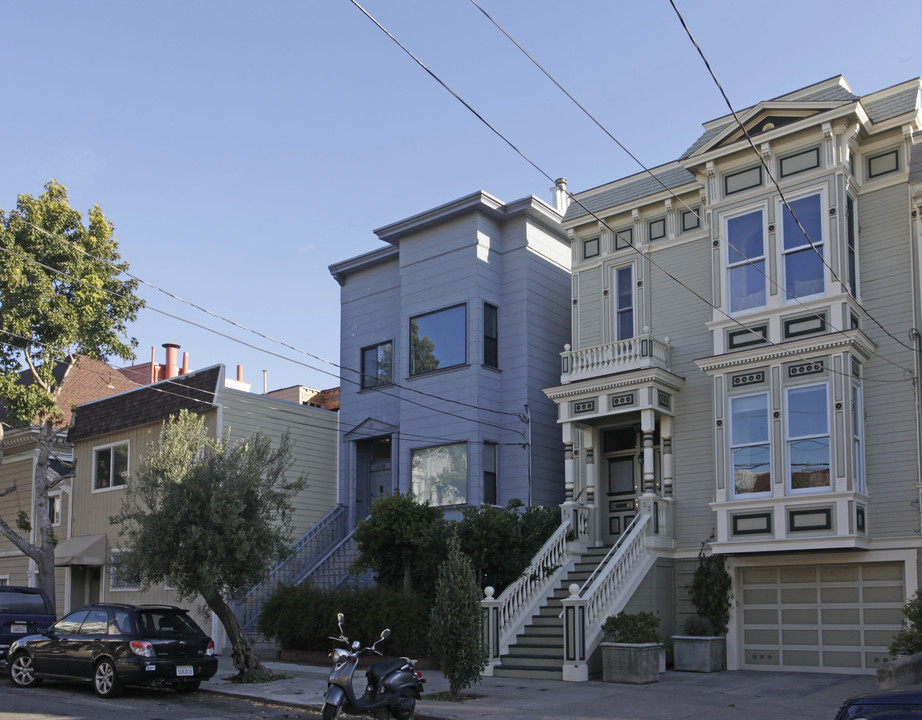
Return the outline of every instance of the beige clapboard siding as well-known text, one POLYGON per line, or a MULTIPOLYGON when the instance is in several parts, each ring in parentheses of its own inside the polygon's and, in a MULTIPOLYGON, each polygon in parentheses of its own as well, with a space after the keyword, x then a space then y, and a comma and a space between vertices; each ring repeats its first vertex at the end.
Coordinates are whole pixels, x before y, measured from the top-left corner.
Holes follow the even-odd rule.
MULTIPOLYGON (((866 462, 869 493, 872 499, 869 517, 869 531, 873 537, 912 536, 919 530, 919 508, 911 504, 918 499, 917 483, 916 428, 913 388, 901 369, 886 360, 908 369, 914 369, 913 353, 888 336, 872 321, 865 320, 861 328, 878 344, 878 355, 868 362, 864 372, 866 462)), ((910 245, 912 236, 909 220, 910 209, 905 186, 896 186, 859 196, 858 200, 860 283, 861 300, 874 317, 899 339, 908 344, 908 330, 913 324, 911 302, 906 290, 910 285, 910 245)))
POLYGON ((292 479, 303 473, 306 477, 306 487, 292 499, 294 538, 300 537, 335 506, 337 497, 336 485, 338 436, 338 415, 334 412, 225 388, 220 391, 223 427, 230 432, 230 440, 238 440, 252 435, 258 431, 276 439, 288 431, 291 435, 293 463, 290 472, 292 479))
POLYGON ((651 312, 653 333, 659 341, 669 336, 671 347, 671 366, 673 373, 685 379, 685 388, 675 396, 675 419, 673 425, 675 535, 678 548, 687 550, 695 548, 710 535, 714 525, 714 515, 707 504, 713 500, 715 491, 713 425, 713 410, 711 398, 711 379, 693 362, 712 353, 711 339, 705 325, 710 318, 710 307, 694 295, 692 290, 707 299, 711 282, 710 243, 706 237, 698 241, 673 246, 652 254, 657 266, 651 266, 652 302, 651 312), (680 280, 680 284, 666 273, 680 280))

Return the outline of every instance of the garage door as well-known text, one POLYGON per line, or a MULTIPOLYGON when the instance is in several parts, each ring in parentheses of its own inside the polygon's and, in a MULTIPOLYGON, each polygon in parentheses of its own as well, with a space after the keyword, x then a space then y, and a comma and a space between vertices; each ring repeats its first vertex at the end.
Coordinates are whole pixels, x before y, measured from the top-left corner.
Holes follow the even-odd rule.
POLYGON ((894 562, 790 567, 740 568, 740 576, 742 667, 747 669, 810 670, 821 672, 863 673, 876 671, 889 658, 888 647, 894 633, 900 630, 905 599, 903 563, 894 562))

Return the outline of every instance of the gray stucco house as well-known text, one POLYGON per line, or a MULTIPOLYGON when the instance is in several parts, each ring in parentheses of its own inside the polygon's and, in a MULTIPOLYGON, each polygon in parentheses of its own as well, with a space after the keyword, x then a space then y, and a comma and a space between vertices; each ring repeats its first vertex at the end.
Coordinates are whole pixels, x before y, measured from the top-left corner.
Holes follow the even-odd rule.
POLYGON ((541 390, 559 381, 558 350, 569 339, 570 245, 560 225, 562 213, 534 196, 506 204, 483 192, 478 192, 374 231, 387 246, 331 266, 330 271, 341 286, 341 394, 340 503, 349 508, 351 525, 365 517, 375 497, 399 491, 450 511, 484 503, 503 505, 515 497, 526 504, 558 505, 564 498, 563 467, 555 406, 541 390))

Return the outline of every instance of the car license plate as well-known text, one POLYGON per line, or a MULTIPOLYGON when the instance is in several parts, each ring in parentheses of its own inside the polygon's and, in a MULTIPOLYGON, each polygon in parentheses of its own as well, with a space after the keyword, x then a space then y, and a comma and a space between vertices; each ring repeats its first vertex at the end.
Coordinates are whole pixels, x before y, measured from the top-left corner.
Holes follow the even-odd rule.
POLYGON ((22 624, 13 624, 9 627, 12 634, 27 634, 27 626, 22 624))
POLYGON ((194 676, 194 671, 192 666, 177 666, 176 669, 177 676, 181 677, 186 676, 194 676))

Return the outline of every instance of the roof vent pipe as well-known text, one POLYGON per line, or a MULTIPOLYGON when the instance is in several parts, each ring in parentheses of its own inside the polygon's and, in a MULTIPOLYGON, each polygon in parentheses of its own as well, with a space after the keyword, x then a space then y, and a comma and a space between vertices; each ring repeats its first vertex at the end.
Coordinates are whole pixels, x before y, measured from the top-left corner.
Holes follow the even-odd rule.
POLYGON ((239 382, 243 382, 243 367, 240 363, 237 366, 237 381, 239 382))
POLYGON ((180 372, 181 376, 182 375, 188 374, 190 370, 189 367, 189 353, 184 351, 183 356, 183 363, 180 372))
POLYGON ((570 202, 569 194, 567 192, 567 183, 566 178, 558 178, 555 182, 555 188, 553 188, 554 196, 554 207, 561 215, 565 214, 570 202))
POLYGON ((181 346, 175 343, 165 343, 161 346, 166 349, 166 371, 163 379, 170 379, 174 377, 178 374, 177 365, 177 351, 181 346))

